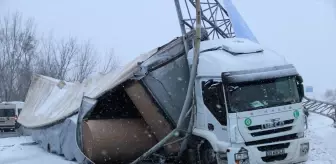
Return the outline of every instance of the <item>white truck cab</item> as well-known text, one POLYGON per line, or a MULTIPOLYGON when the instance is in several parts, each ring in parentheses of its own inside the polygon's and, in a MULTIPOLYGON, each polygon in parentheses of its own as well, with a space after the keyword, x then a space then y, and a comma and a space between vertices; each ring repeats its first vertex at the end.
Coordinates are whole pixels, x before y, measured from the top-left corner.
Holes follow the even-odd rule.
MULTIPOLYGON (((205 163, 213 163, 212 161, 218 161, 214 163, 248 163, 255 164, 271 163, 284 164, 305 162, 308 158, 309 146, 309 140, 304 136, 305 126, 305 117, 301 100, 304 95, 303 90, 302 79, 293 65, 289 64, 284 57, 280 56, 272 51, 263 48, 258 44, 245 39, 235 38, 229 39, 211 40, 201 41, 198 69, 195 84, 196 106, 197 110, 192 134, 207 141, 214 153, 206 157, 205 163)), ((193 48, 188 52, 188 62, 191 66, 193 58, 193 48)))

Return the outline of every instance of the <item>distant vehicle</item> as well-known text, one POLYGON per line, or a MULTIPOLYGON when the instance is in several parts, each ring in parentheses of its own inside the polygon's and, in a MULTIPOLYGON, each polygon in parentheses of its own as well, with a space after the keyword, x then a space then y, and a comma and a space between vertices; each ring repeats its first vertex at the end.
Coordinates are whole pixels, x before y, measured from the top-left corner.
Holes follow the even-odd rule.
POLYGON ((0 103, 0 130, 3 131, 7 130, 16 131, 14 130, 20 127, 20 125, 17 121, 18 117, 22 110, 24 103, 24 102, 17 101, 13 101, 11 102, 4 102, 0 103))

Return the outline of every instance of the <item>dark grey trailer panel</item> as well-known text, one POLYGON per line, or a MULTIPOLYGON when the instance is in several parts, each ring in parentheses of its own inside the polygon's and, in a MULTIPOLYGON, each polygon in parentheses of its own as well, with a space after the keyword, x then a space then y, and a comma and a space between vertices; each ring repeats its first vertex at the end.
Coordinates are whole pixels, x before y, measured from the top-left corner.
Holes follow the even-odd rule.
MULTIPOLYGON (((141 64, 141 68, 148 71, 141 81, 148 90, 155 100, 160 107, 162 111, 172 124, 176 126, 178 120, 182 109, 186 94, 188 86, 189 80, 189 69, 188 62, 186 56, 182 37, 174 40, 165 46, 159 51, 147 60, 141 64)), ((192 48, 192 40, 194 37, 194 33, 190 31, 187 35, 188 48, 192 48)), ((205 30, 202 30, 201 40, 207 40, 207 34, 205 30)))

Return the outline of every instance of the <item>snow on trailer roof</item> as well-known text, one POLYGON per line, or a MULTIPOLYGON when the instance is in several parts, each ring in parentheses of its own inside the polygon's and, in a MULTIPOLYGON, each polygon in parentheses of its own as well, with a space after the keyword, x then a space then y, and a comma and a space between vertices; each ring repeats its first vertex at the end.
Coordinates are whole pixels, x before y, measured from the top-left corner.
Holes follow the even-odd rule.
POLYGON ((24 126, 30 128, 34 128, 49 125, 58 121, 64 119, 77 112, 81 102, 84 90, 84 85, 79 83, 71 83, 40 75, 34 75, 32 82, 27 94, 24 106, 20 115, 17 121, 24 126))
MULTIPOLYGON (((200 52, 198 69, 198 76, 212 76, 216 75, 220 76, 222 72, 236 71, 245 70, 255 69, 274 66, 284 65, 288 64, 284 57, 279 55, 274 52, 264 48, 260 45, 249 40, 240 38, 227 38, 223 39, 202 41, 200 47, 200 52), (217 48, 217 50, 209 51, 206 50, 217 48)), ((193 48, 188 53, 188 62, 191 66, 193 59, 193 48)))
POLYGON ((31 85, 27 94, 25 104, 21 113, 17 121, 24 126, 30 128, 36 128, 50 125, 66 118, 76 113, 81 105, 83 95, 90 98, 96 98, 98 97, 107 91, 134 76, 134 72, 138 71, 138 64, 147 59, 158 50, 154 48, 151 52, 141 55, 124 67, 105 75, 98 75, 85 80, 83 83, 71 83, 40 75, 34 75, 31 85))
MULTIPOLYGON (((87 79, 82 83, 71 83, 40 75, 35 75, 27 95, 24 107, 17 121, 24 126, 30 128, 36 128, 50 125, 66 118, 77 112, 81 104, 83 96, 93 99, 95 99, 124 82, 130 79, 138 79, 143 77, 148 72, 147 67, 155 67, 161 64, 165 64, 171 59, 179 55, 181 55, 179 51, 184 52, 184 49, 175 49, 171 52, 168 50, 177 45, 183 45, 183 39, 179 37, 164 45, 156 48, 147 53, 140 55, 125 66, 117 70, 104 75, 99 74, 87 79)), ((194 36, 196 32, 192 31, 187 34, 188 41, 191 45, 191 40, 194 36)), ((202 33, 202 37, 204 40, 203 36, 208 36, 204 33, 202 33)), ((176 46, 180 48, 184 46, 176 46)))
POLYGON ((139 64, 147 59, 158 51, 158 48, 156 48, 154 49, 148 53, 143 54, 139 56, 129 63, 123 67, 119 69, 109 73, 97 79, 95 79, 94 85, 90 85, 85 91, 85 95, 84 96, 95 99, 97 98, 109 90, 115 87, 129 79, 134 76, 134 73, 140 70, 139 64))

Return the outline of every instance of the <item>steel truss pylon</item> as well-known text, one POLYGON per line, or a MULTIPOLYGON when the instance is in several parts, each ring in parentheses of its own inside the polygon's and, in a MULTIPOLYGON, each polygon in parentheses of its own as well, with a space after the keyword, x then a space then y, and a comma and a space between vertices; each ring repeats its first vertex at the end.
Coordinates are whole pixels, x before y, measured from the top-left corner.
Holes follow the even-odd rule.
MULTIPOLYGON (((208 33, 209 39, 230 38, 235 37, 232 27, 232 25, 227 12, 224 8, 222 4, 217 0, 201 0, 201 15, 202 27, 206 29, 208 33)), ((195 24, 196 20, 195 16, 196 14, 195 8, 196 4, 195 0, 175 0, 176 9, 182 33, 184 35, 192 29, 195 29, 195 24)))

